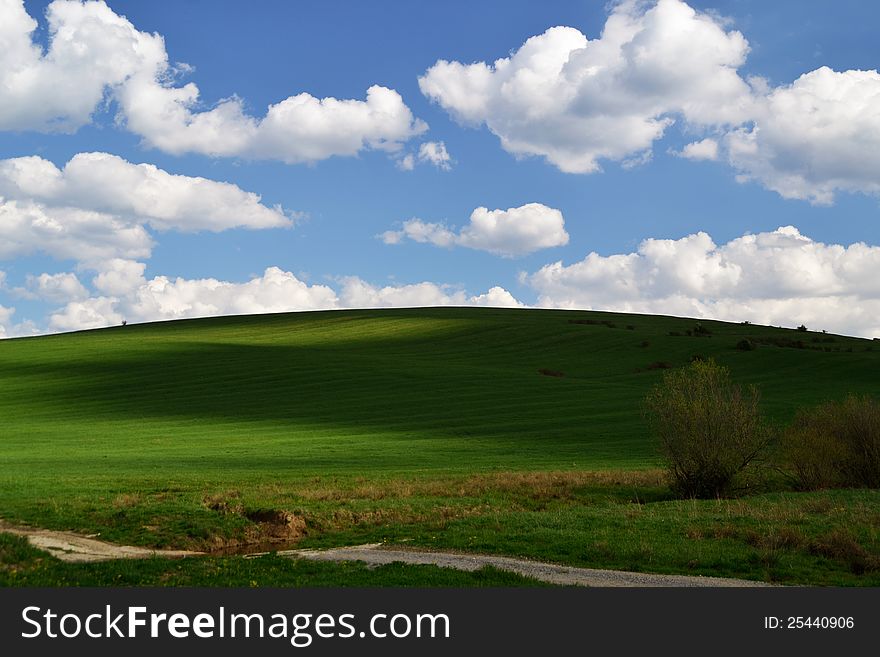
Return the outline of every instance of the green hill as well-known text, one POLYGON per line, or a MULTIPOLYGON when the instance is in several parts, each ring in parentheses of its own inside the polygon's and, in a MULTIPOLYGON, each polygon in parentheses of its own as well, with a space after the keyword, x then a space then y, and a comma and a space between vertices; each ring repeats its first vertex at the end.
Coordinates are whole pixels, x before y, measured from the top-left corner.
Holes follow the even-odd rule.
MULTIPOLYGON (((101 531, 105 537, 159 545, 204 544, 243 536, 254 521, 241 509, 280 508, 306 510, 315 533, 340 515, 338 501, 356 486, 398 491, 401 481, 442 481, 494 472, 580 472, 601 470, 652 473, 657 462, 641 416, 641 400, 666 368, 686 364, 694 357, 711 357, 730 368, 735 381, 759 385, 765 411, 774 422, 786 422, 798 407, 855 392, 878 393, 880 342, 817 333, 681 318, 572 311, 439 308, 301 313, 174 321, 0 342, 0 517, 60 528, 101 531), (736 345, 747 337, 758 348, 742 351, 736 345)), ((410 502, 407 513, 429 515, 450 493, 410 502)), ((379 513, 378 506, 352 501, 342 504, 351 513, 379 513)), ((389 504, 375 523, 393 522, 395 506, 389 504)))

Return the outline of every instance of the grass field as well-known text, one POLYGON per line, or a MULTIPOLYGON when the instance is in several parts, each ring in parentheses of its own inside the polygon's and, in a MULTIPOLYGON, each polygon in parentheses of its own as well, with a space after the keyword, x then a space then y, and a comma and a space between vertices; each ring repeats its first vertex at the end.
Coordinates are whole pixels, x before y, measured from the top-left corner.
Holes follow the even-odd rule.
POLYGON ((275 539, 313 546, 382 539, 420 545, 520 555, 579 565, 735 576, 803 583, 880 585, 880 493, 866 490, 796 494, 778 487, 741 499, 689 502, 670 499, 641 415, 641 401, 666 367, 687 364, 693 356, 710 357, 729 367, 736 382, 758 384, 767 416, 778 425, 788 421, 798 407, 854 393, 880 393, 880 342, 815 333, 703 320, 704 336, 693 319, 591 312, 446 308, 305 313, 177 321, 0 342, 0 516, 8 521, 100 534, 103 539, 140 545, 209 548, 275 539), (742 352, 735 345, 749 337, 759 348, 742 352))

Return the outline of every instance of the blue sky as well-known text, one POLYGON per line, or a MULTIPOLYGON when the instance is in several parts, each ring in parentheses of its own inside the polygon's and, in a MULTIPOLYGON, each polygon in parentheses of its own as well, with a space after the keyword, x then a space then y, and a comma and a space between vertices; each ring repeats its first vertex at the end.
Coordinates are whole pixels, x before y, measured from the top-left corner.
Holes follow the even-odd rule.
POLYGON ((880 335, 880 228, 877 199, 880 192, 880 85, 875 34, 880 9, 863 2, 566 2, 264 2, 258 8, 242 2, 0 2, 0 94, 0 337, 211 314, 367 306, 459 304, 518 305, 656 312, 813 327, 860 335, 880 335), (303 94, 312 105, 267 117, 267 108, 303 94), (186 84, 198 85, 198 98, 188 104, 179 99, 186 84), (199 126, 207 118, 220 128, 216 136, 199 126), (326 98, 343 100, 345 111, 329 108, 326 98))

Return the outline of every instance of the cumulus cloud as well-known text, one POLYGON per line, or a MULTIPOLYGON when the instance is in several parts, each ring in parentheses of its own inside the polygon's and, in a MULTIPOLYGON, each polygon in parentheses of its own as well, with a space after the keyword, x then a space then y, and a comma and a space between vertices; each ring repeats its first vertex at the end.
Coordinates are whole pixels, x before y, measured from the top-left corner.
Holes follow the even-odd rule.
POLYGON ((97 297, 79 301, 71 302, 59 311, 51 315, 49 325, 50 331, 71 331, 105 327, 120 324, 124 319, 123 315, 117 310, 117 299, 105 297, 97 297))
POLYGON ((395 90, 377 85, 369 87, 364 100, 323 98, 300 92, 269 106, 263 118, 250 116, 237 96, 226 97, 210 109, 200 110, 199 88, 193 82, 178 86, 175 79, 191 67, 170 64, 162 36, 137 30, 126 18, 116 14, 102 1, 54 0, 46 10, 50 43, 45 54, 31 39, 37 24, 25 11, 22 0, 0 0, 0 103, 0 130, 72 131, 88 122, 107 97, 117 101, 122 122, 149 145, 174 154, 192 152, 221 156, 274 159, 289 162, 315 162, 335 155, 349 156, 370 148, 395 152, 406 141, 428 129, 425 123, 416 119, 395 90))
POLYGON ((419 148, 418 159, 422 162, 429 163, 442 170, 450 170, 452 161, 444 142, 426 142, 421 144, 419 148))
POLYGON ((441 170, 446 171, 451 170, 453 161, 443 141, 436 142, 430 141, 421 144, 415 153, 407 153, 397 158, 397 167, 405 171, 410 171, 414 169, 417 164, 429 164, 441 170))
POLYGON ((627 169, 649 161, 653 145, 676 120, 683 119, 689 133, 710 134, 674 154, 693 160, 727 159, 742 181, 753 180, 787 198, 805 199, 815 204, 832 204, 836 192, 880 193, 880 114, 876 110, 880 91, 880 74, 875 70, 835 71, 825 66, 805 74, 790 84, 773 87, 762 77, 743 78, 738 72, 750 50, 745 37, 714 15, 696 11, 681 0, 625 0, 615 5, 599 37, 592 40, 573 27, 555 27, 529 39, 510 55, 487 64, 439 60, 419 79, 421 91, 465 125, 485 125, 499 138, 503 148, 516 156, 540 155, 565 173, 599 172, 603 160, 619 162, 627 169))
POLYGON ((341 307, 356 308, 407 307, 440 306, 475 306, 516 307, 522 305, 505 289, 497 286, 493 287, 485 294, 469 296, 466 292, 449 285, 440 285, 430 282, 423 282, 416 284, 403 285, 375 286, 357 277, 342 278, 340 297, 341 307))
POLYGON ((270 208, 260 203, 260 197, 229 183, 168 173, 150 164, 132 164, 118 157, 104 153, 79 153, 60 169, 51 162, 36 156, 0 160, 0 257, 8 258, 40 251, 58 259, 92 263, 118 258, 135 259, 148 257, 154 243, 145 226, 161 230, 197 231, 202 230, 220 231, 237 227, 256 229, 291 226, 293 220, 279 207, 270 208))
POLYGON ((680 0, 662 0, 646 9, 646 3, 630 0, 616 4, 599 38, 591 40, 574 27, 555 27, 529 39, 508 58, 470 64, 439 59, 419 80, 420 90, 464 124, 485 125, 500 139, 502 147, 515 155, 541 155, 564 172, 588 173, 600 170, 600 160, 624 161, 644 154, 680 114, 692 126, 738 125, 750 116, 752 90, 736 71, 744 62, 749 48, 741 32, 726 29, 721 20, 696 11, 680 0))
POLYGON ((94 283, 101 294, 90 298, 73 300, 50 316, 49 329, 55 331, 80 330, 118 324, 124 321, 148 321, 226 315, 267 313, 348 308, 435 306, 455 305, 512 306, 522 305, 502 287, 493 287, 486 294, 470 296, 464 291, 455 287, 428 282, 406 285, 375 286, 357 277, 341 278, 338 292, 328 285, 309 285, 290 272, 274 267, 267 268, 263 274, 244 283, 235 283, 212 278, 198 279, 171 278, 158 276, 148 280, 143 277, 143 264, 118 260, 107 264, 110 268, 97 276, 94 283))
POLYGON ((816 242, 789 225, 770 232, 743 236, 719 246, 703 231, 677 240, 646 239, 634 253, 603 256, 593 252, 581 261, 567 266, 560 262, 550 264, 521 279, 537 291, 539 307, 598 309, 691 316, 789 326, 804 323, 812 327, 860 335, 880 335, 880 284, 875 273, 880 270, 880 247, 857 243, 847 246, 816 242))
POLYGON ((357 277, 343 278, 340 296, 341 303, 344 307, 359 308, 403 307, 461 305, 466 305, 467 297, 463 291, 429 282, 405 285, 380 287, 368 283, 357 277))
POLYGON ((524 255, 538 250, 568 244, 569 237, 564 228, 563 214, 558 210, 539 203, 530 203, 519 207, 493 210, 483 207, 476 208, 471 214, 469 223, 457 232, 440 223, 424 222, 416 218, 405 221, 401 230, 384 232, 381 237, 386 244, 399 244, 404 238, 441 247, 463 246, 507 257, 524 255))
POLYGON ((142 258, 150 255, 153 244, 152 239, 144 227, 109 214, 67 207, 53 207, 31 201, 0 200, 0 258, 7 259, 42 252, 60 260, 70 260, 86 263, 118 257, 131 258, 142 258))
POLYGON ((117 156, 105 153, 77 153, 61 170, 44 158, 32 156, 0 160, 0 195, 13 199, 22 199, 63 207, 72 207, 130 218, 160 230, 175 229, 185 231, 211 230, 218 231, 240 227, 258 229, 291 226, 292 222, 280 207, 270 208, 260 203, 260 195, 242 190, 234 184, 169 173, 151 164, 133 164, 117 156))
POLYGON ((470 297, 470 305, 490 307, 523 307, 523 304, 519 301, 509 292, 505 289, 499 286, 494 286, 488 290, 485 294, 470 297))
POLYGON ((144 274, 146 267, 145 263, 119 258, 114 258, 95 265, 99 272, 92 280, 93 285, 100 293, 111 296, 123 296, 130 293, 146 284, 144 274))
POLYGON ((102 102, 108 89, 122 84, 138 71, 150 70, 158 72, 168 65, 162 37, 137 31, 126 19, 117 15, 102 2, 52 2, 46 9, 50 45, 45 53, 31 40, 38 23, 27 14, 22 0, 0 0, 0 101, 0 129, 13 130, 72 131, 90 122, 92 115, 102 102))
POLYGON ((804 199, 816 204, 831 204, 837 191, 880 194, 880 74, 876 71, 851 70, 837 73, 826 66, 799 77, 793 84, 773 89, 756 104, 754 125, 729 132, 726 141, 730 162, 741 174, 741 180, 753 179, 786 198, 804 199))
POLYGON ((328 286, 306 284, 291 273, 275 267, 268 268, 262 275, 244 283, 233 283, 212 278, 200 279, 169 278, 161 275, 146 281, 142 276, 143 270, 138 264, 114 261, 113 277, 102 271, 94 283, 105 295, 70 303, 50 317, 49 328, 56 331, 75 330, 118 324, 124 319, 128 321, 144 321, 238 314, 264 313, 333 308, 337 306, 336 293, 328 286))
POLYGON ((674 155, 687 159, 694 160, 704 160, 713 161, 718 159, 718 143, 715 139, 707 138, 703 140, 692 142, 684 146, 681 151, 673 152, 674 155))
POLYGON ((37 276, 27 275, 25 289, 15 291, 25 297, 42 299, 48 301, 61 303, 85 298, 89 296, 89 291, 82 285, 75 273, 66 272, 55 274, 43 273, 37 276))
POLYGON ((31 321, 25 321, 15 324, 13 323, 12 318, 16 311, 14 307, 6 307, 0 304, 0 339, 38 334, 40 332, 37 326, 31 321))
POLYGON ((8 329, 12 315, 16 310, 13 308, 6 307, 0 304, 0 338, 9 337, 8 329))

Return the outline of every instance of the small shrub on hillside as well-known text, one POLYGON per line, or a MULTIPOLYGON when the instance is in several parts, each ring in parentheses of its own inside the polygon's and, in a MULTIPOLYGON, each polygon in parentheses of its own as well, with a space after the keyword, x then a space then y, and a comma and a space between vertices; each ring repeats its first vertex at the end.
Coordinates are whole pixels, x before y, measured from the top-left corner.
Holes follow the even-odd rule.
POLYGON ((880 402, 867 396, 861 397, 850 395, 843 401, 825 403, 814 408, 801 411, 782 436, 781 453, 785 469, 792 477, 798 488, 812 490, 821 488, 859 486, 880 487, 880 402))
POLYGON ((674 491, 684 497, 713 498, 725 494, 735 486, 736 480, 756 459, 770 441, 771 433, 760 414, 758 406, 759 396, 756 388, 750 387, 745 392, 731 381, 728 369, 710 360, 700 360, 665 374, 662 383, 654 387, 647 397, 645 405, 646 419, 657 438, 674 491))
POLYGON ((807 327, 803 324, 797 327, 797 331, 801 332, 805 332, 807 331, 807 327))
POLYGON ((757 345, 751 340, 746 338, 739 341, 736 345, 736 349, 744 351, 751 351, 756 349, 757 345))
POLYGON ((783 433, 781 439, 781 451, 785 469, 797 490, 816 490, 835 487, 841 485, 840 464, 843 458, 842 445, 834 439, 828 429, 830 424, 826 409, 819 408, 807 412, 801 411, 790 426, 783 433))

